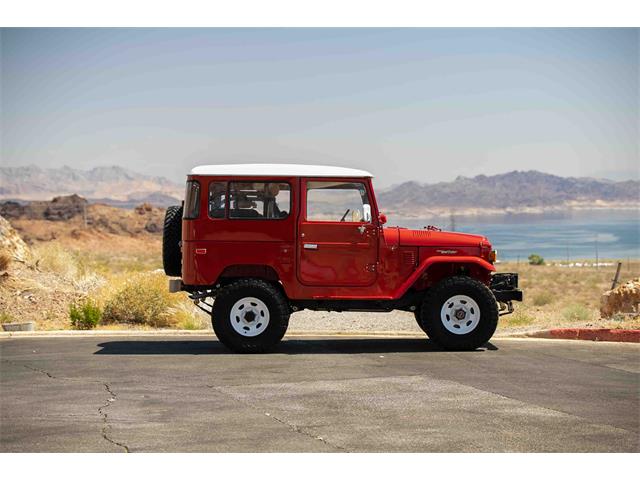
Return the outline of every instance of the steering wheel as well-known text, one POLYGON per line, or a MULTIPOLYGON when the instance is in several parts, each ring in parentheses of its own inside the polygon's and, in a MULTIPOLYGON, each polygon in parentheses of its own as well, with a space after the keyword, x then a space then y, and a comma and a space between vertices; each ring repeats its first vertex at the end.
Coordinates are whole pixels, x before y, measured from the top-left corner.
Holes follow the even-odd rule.
POLYGON ((344 222, 347 215, 350 211, 349 207, 345 212, 340 220, 340 222, 344 222))

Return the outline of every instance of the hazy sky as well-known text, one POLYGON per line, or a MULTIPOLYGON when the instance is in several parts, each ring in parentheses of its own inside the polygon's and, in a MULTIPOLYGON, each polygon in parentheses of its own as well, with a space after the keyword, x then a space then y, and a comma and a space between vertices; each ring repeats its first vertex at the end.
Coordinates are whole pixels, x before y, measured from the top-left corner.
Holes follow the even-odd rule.
POLYGON ((640 132, 639 29, 527 29, 4 29, 1 33, 1 165, 25 165, 89 167, 114 164, 182 181, 187 170, 195 164, 259 162, 314 163, 359 167, 373 171, 380 187, 410 179, 425 182, 449 180, 459 175, 494 174, 516 169, 535 169, 560 175, 621 177, 640 176, 639 143, 640 132))

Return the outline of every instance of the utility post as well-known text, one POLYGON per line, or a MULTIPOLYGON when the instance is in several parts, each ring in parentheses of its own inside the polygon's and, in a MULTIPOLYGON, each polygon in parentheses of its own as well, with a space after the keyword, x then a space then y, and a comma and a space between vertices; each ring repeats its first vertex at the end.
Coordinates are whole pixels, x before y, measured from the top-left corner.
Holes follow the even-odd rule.
POLYGON ((617 265, 617 267, 615 275, 612 281, 612 285, 611 290, 613 290, 615 288, 619 281, 619 277, 622 265, 622 263, 620 260, 617 265))

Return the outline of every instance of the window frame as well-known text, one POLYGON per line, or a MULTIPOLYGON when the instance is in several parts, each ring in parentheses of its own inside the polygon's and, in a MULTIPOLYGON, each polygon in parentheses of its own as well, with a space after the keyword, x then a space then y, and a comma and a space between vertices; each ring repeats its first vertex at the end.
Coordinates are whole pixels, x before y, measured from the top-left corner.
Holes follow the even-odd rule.
POLYGON ((266 180, 262 179, 258 180, 252 180, 251 178, 244 179, 240 180, 212 180, 208 183, 225 183, 226 187, 225 194, 225 213, 224 217, 213 217, 209 216, 209 198, 207 195, 207 215, 209 219, 216 221, 222 220, 245 221, 282 221, 287 220, 291 217, 291 213, 293 202, 293 187, 291 182, 287 180, 266 180), (261 183, 266 184, 271 183, 286 184, 289 188, 289 204, 286 216, 276 218, 254 217, 230 217, 231 211, 231 183, 261 183))
POLYGON ((374 218, 374 206, 372 202, 372 197, 371 190, 367 181, 361 180, 333 178, 306 178, 303 185, 304 198, 303 207, 304 213, 303 217, 305 222, 328 224, 337 224, 341 225, 345 224, 358 225, 375 225, 374 218), (308 203, 309 183, 313 182, 318 183, 340 183, 363 184, 371 212, 371 219, 368 221, 363 220, 356 222, 346 220, 341 222, 340 220, 324 220, 310 219, 308 215, 308 203))
POLYGON ((194 179, 188 179, 185 186, 185 198, 184 202, 182 220, 195 220, 200 217, 201 203, 201 191, 202 193, 201 185, 199 181, 194 179), (187 192, 190 184, 194 184, 197 185, 197 198, 195 204, 195 212, 193 216, 187 216, 187 192))
POLYGON ((229 207, 229 180, 210 180, 208 184, 207 195, 207 217, 210 219, 215 221, 226 220, 228 215, 229 207), (220 183, 225 185, 225 198, 224 215, 221 217, 212 217, 210 214, 210 196, 209 198, 211 186, 214 183, 220 183))

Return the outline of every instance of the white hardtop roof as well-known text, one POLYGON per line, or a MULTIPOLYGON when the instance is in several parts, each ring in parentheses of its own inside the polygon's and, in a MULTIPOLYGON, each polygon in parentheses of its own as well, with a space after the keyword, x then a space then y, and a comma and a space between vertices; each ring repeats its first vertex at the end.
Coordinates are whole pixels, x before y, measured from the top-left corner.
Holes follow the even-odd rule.
POLYGON ((219 176, 251 176, 260 177, 264 176, 285 177, 373 177, 373 175, 367 171, 343 167, 312 165, 290 164, 229 164, 225 165, 206 165, 194 167, 189 174, 194 175, 219 176))

